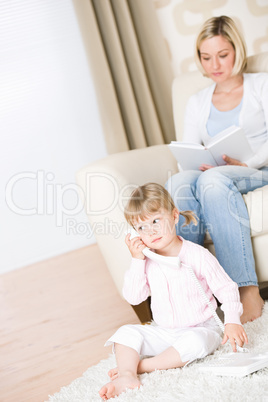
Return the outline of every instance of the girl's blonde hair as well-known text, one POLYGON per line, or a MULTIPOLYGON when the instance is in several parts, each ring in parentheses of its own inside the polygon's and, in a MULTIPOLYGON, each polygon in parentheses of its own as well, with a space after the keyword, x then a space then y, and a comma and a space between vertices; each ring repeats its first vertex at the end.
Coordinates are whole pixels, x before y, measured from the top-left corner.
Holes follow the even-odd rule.
POLYGON ((201 63, 200 51, 200 47, 203 41, 219 35, 226 39, 233 46, 235 53, 235 62, 233 68, 232 75, 242 74, 246 70, 247 64, 247 60, 246 47, 245 42, 234 21, 230 17, 226 16, 222 16, 218 17, 213 17, 207 20, 202 27, 196 41, 195 54, 196 63, 200 71, 205 75, 206 75, 201 63))
MULTIPOLYGON (((139 219, 144 220, 150 215, 158 212, 161 208, 171 213, 176 207, 171 196, 167 190, 162 186, 156 183, 148 183, 135 189, 132 193, 125 208, 124 213, 125 218, 132 227, 139 219)), ((192 222, 197 225, 197 220, 195 214, 191 211, 180 211, 180 214, 185 217, 185 222, 184 226, 192 222)))

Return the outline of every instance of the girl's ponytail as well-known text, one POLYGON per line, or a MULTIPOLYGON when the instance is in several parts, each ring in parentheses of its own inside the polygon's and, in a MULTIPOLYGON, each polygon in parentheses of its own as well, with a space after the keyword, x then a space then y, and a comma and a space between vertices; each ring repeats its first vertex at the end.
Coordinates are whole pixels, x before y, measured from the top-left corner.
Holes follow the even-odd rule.
POLYGON ((185 210, 187 211, 180 211, 180 215, 181 215, 185 218, 185 222, 183 226, 183 227, 189 225, 192 221, 196 226, 197 224, 197 219, 198 219, 195 214, 195 213, 189 210, 185 210))

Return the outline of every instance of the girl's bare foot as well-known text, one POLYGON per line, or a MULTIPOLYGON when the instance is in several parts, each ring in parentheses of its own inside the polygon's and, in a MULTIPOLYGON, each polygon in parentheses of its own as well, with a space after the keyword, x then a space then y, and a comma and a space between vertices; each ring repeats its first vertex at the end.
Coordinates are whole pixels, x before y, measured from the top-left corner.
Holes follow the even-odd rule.
POLYGON ((114 397, 119 395, 125 391, 126 389, 130 389, 139 388, 141 384, 137 377, 131 373, 129 372, 125 372, 124 374, 119 376, 118 378, 102 387, 99 392, 100 397, 104 400, 107 400, 114 397))
POLYGON ((115 380, 117 377, 118 379, 119 373, 117 366, 116 368, 114 368, 108 371, 108 376, 110 377, 111 381, 115 380))
POLYGON ((246 286, 244 287, 240 287, 239 289, 241 302, 243 305, 243 313, 241 317, 241 323, 243 324, 250 321, 253 321, 262 315, 262 309, 264 305, 264 302, 259 293, 259 288, 256 286, 246 286))

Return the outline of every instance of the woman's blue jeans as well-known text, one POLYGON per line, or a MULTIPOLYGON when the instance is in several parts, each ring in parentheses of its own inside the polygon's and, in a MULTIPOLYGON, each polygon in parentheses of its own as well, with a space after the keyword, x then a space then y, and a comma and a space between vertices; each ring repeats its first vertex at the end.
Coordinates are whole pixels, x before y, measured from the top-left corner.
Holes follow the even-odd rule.
POLYGON ((268 166, 258 170, 240 166, 219 166, 203 172, 199 171, 185 171, 172 176, 166 184, 166 188, 171 194, 177 208, 181 211, 190 210, 194 211, 199 219, 197 225, 191 224, 184 227, 185 219, 181 216, 176 231, 184 238, 203 246, 206 229, 209 233, 215 246, 216 257, 227 273, 239 286, 257 285, 257 280, 250 234, 250 228, 248 212, 242 195, 268 184, 268 166))

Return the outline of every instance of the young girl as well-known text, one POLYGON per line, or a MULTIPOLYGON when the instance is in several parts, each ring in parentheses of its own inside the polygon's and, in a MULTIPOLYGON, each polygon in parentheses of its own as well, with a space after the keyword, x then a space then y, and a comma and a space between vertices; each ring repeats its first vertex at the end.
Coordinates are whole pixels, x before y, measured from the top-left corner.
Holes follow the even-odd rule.
POLYGON ((103 386, 99 392, 102 399, 106 400, 120 394, 128 388, 132 389, 141 386, 137 374, 159 370, 182 367, 198 358, 202 358, 214 351, 221 343, 220 331, 207 305, 203 300, 199 290, 192 278, 188 268, 183 266, 176 268, 157 263, 145 257, 142 250, 146 247, 163 256, 179 256, 182 263, 192 267, 207 296, 216 309, 217 305, 213 293, 221 303, 225 316, 225 330, 222 345, 229 339, 234 351, 236 351, 236 343, 241 347, 248 340, 240 321, 242 311, 237 284, 230 279, 213 255, 201 246, 185 240, 175 233, 180 214, 186 218, 186 224, 196 220, 191 211, 179 212, 169 194, 161 185, 150 183, 135 189, 125 209, 126 220, 140 235, 130 241, 130 235, 126 235, 126 243, 133 257, 131 265, 125 276, 123 290, 124 297, 132 305, 140 304, 151 295, 151 307, 155 325, 124 325, 104 345, 113 344, 115 352, 118 368, 109 372, 111 382, 103 386), (152 356, 140 360, 140 355, 152 356))

